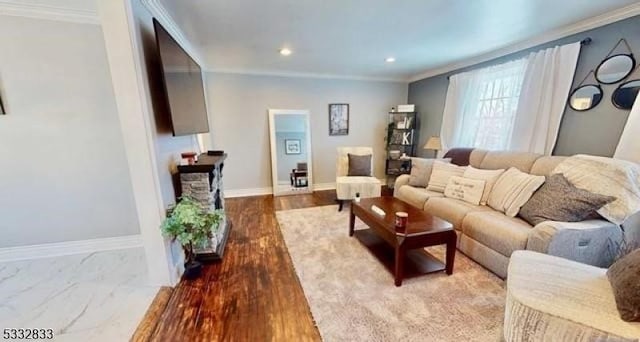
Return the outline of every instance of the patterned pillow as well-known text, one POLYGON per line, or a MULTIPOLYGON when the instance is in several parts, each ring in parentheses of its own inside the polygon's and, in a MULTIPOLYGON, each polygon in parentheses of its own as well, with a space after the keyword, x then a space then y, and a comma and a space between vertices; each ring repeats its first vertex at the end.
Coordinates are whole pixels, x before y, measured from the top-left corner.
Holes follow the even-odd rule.
POLYGON ((408 185, 409 184, 410 186, 426 188, 427 187, 432 171, 433 162, 437 160, 448 163, 452 160, 450 158, 436 159, 412 158, 410 176, 408 185))
POLYGON ((511 217, 515 217, 518 213, 521 207, 530 199, 533 194, 545 181, 545 177, 530 175, 520 171, 516 167, 511 167, 500 176, 496 182, 489 196, 488 205, 498 211, 502 212, 511 217))
POLYGON ((519 216, 534 226, 539 223, 545 221, 578 222, 586 219, 589 215, 615 199, 615 197, 596 194, 583 189, 579 189, 574 186, 561 174, 555 174, 547 178, 545 184, 540 187, 520 210, 519 216))
POLYGON ((449 179, 454 176, 459 176, 461 177, 464 173, 466 167, 459 166, 452 164, 436 160, 433 164, 432 171, 427 187, 427 190, 443 193, 448 183, 449 179))
POLYGON ((628 254, 617 261, 608 269, 607 274, 608 278, 613 290, 617 308, 623 320, 631 322, 640 322, 640 248, 628 254))
POLYGON ((485 186, 485 180, 479 180, 454 176, 449 178, 449 180, 444 192, 445 197, 455 198, 475 205, 479 204, 481 200, 485 186))
POLYGON ((348 153, 348 163, 349 167, 347 176, 371 176, 371 161, 372 155, 355 155, 348 153))
POLYGON ((480 203, 481 205, 486 205, 491 191, 495 183, 500 176, 505 170, 503 169, 496 170, 492 170, 478 169, 471 166, 468 166, 464 173, 463 177, 472 179, 485 180, 485 185, 480 203))

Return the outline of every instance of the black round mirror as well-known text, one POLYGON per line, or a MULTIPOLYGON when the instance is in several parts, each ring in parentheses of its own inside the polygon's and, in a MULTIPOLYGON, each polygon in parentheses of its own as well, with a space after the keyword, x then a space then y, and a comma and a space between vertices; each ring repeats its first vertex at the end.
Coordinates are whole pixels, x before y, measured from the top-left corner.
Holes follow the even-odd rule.
POLYGON ((598 82, 605 84, 614 84, 624 79, 632 72, 635 67, 635 58, 630 54, 617 54, 619 55, 614 55, 607 58, 600 63, 595 72, 595 76, 598 82))
POLYGON ((617 108, 622 109, 631 109, 640 90, 640 80, 632 80, 622 84, 613 92, 612 97, 612 102, 617 108))
POLYGON ((577 111, 585 111, 593 108, 598 105, 601 100, 603 95, 603 91, 599 85, 588 84, 575 89, 571 94, 569 98, 569 104, 571 108, 577 111))

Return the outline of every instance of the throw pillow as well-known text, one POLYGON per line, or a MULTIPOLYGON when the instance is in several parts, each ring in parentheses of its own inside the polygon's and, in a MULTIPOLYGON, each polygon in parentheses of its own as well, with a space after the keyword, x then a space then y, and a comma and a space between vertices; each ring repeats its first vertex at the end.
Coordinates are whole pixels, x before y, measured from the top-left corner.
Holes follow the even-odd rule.
POLYGON ((348 155, 349 165, 348 172, 347 176, 371 176, 371 161, 372 155, 355 155, 349 153, 348 155))
POLYGON ((520 171, 516 167, 511 167, 501 175, 495 183, 488 199, 488 205, 498 211, 502 212, 511 217, 515 217, 518 213, 520 209, 529 199, 533 194, 545 181, 545 177, 530 175, 520 171))
POLYGON ((442 162, 437 160, 433 162, 432 172, 427 186, 427 190, 443 193, 448 183, 450 177, 457 176, 462 176, 466 168, 452 164, 442 162))
POLYGON ((486 205, 491 191, 495 183, 500 176, 505 170, 504 169, 494 170, 490 170, 478 169, 471 166, 468 166, 464 173, 463 177, 472 179, 483 180, 485 181, 485 185, 480 203, 481 205, 486 205))
POLYGON ((608 203, 616 199, 615 197, 596 194, 585 190, 579 189, 574 186, 561 174, 555 174, 548 177, 546 181, 520 209, 519 216, 534 226, 543 221, 578 222, 584 220, 592 213, 608 203))
POLYGON ((608 278, 613 290, 617 308, 622 319, 629 322, 636 322, 640 321, 640 248, 628 254, 617 261, 608 269, 607 274, 608 278))
POLYGON ((552 174, 561 173, 575 186, 598 194, 617 197, 614 201, 599 209, 598 213, 607 220, 618 225, 622 225, 631 216, 638 212, 640 208, 640 164, 625 160, 613 158, 585 155, 575 155, 565 159, 557 165, 552 174))
POLYGON ((448 163, 452 160, 450 158, 438 159, 411 158, 411 169, 409 181, 410 186, 426 188, 428 184, 432 171, 433 162, 437 160, 448 163))
POLYGON ((449 180, 444 192, 445 197, 455 198, 475 205, 479 204, 483 196, 483 193, 486 181, 455 176, 449 178, 449 180))

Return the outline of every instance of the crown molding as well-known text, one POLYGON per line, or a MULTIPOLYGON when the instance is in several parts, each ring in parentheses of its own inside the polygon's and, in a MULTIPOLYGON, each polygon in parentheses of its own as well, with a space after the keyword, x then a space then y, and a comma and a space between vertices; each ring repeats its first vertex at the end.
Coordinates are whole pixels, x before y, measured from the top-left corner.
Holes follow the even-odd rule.
POLYGON ((191 56, 202 67, 205 72, 231 74, 235 74, 259 76, 273 76, 284 77, 307 78, 334 79, 338 79, 364 81, 390 82, 407 83, 406 77, 396 78, 384 78, 360 76, 342 75, 315 73, 292 72, 273 70, 233 69, 213 68, 207 68, 204 60, 195 47, 190 42, 166 9, 158 0, 139 0, 155 18, 161 22, 161 23, 178 42, 191 56))
POLYGON ((274 70, 241 69, 209 68, 204 71, 211 73, 232 74, 255 76, 268 76, 292 78, 305 78, 328 79, 348 80, 357 81, 380 82, 408 83, 407 77, 395 78, 373 77, 349 75, 343 75, 319 73, 293 72, 274 70))
POLYGON ((205 70, 204 60, 195 47, 187 38, 186 36, 179 26, 163 5, 157 0, 140 0, 142 4, 146 7, 153 17, 155 17, 189 55, 205 70))
POLYGON ((530 48, 572 35, 609 24, 638 15, 640 15, 640 2, 596 16, 556 29, 548 31, 542 34, 529 39, 494 50, 490 52, 449 64, 443 66, 430 69, 410 77, 409 81, 412 82, 446 73, 455 70, 484 62, 530 48))
POLYGON ((6 1, 0 0, 0 15, 14 16, 57 21, 69 22, 85 24, 99 25, 100 23, 99 17, 97 11, 84 10, 37 4, 29 4, 10 1, 6 1))

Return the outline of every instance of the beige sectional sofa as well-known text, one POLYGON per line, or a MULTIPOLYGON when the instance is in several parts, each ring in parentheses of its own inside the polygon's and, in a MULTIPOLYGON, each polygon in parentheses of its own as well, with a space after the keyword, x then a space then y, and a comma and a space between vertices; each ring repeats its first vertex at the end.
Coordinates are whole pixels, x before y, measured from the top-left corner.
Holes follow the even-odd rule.
POLYGON ((640 322, 627 322, 622 320, 616 306, 614 291, 606 274, 607 270, 556 257, 528 251, 519 251, 514 253, 509 266, 509 277, 507 288, 503 338, 509 342, 546 341, 570 341, 574 342, 607 341, 637 341, 640 336, 640 322))
MULTIPOLYGON (((595 219, 572 223, 547 221, 534 226, 517 217, 509 217, 487 206, 475 205, 455 199, 445 197, 442 193, 431 191, 409 185, 409 175, 403 175, 397 178, 394 188, 394 196, 417 207, 425 210, 452 223, 458 235, 458 249, 502 278, 506 277, 510 257, 515 250, 531 250, 557 256, 600 267, 607 267, 612 263, 615 247, 622 239, 622 230, 616 225, 603 219, 595 219)), ((567 157, 546 156, 530 153, 503 151, 490 151, 475 149, 470 154, 469 165, 482 169, 506 169, 513 167, 530 174, 548 176, 557 165, 567 157)))

